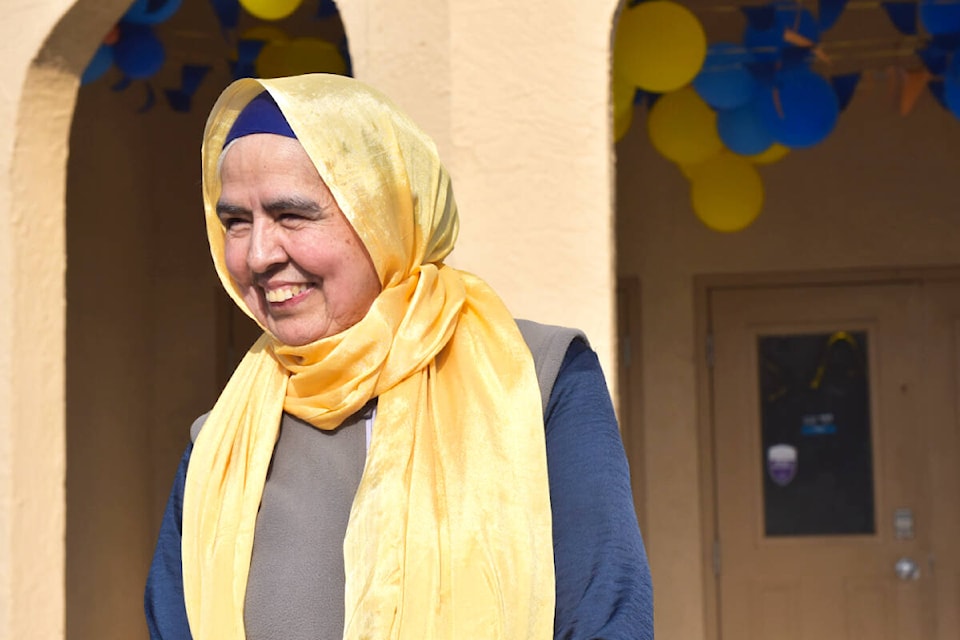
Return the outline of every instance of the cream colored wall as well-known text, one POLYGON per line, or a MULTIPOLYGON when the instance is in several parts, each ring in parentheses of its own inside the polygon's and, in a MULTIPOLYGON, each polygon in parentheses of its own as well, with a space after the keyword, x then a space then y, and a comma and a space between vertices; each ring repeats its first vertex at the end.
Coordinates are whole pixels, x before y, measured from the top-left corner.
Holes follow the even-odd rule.
POLYGON ((473 3, 453 3, 457 11, 452 17, 452 141, 455 151, 451 169, 459 181, 458 196, 465 212, 459 258, 468 269, 479 271, 502 294, 517 315, 584 328, 613 383, 615 338, 611 135, 608 130, 609 52, 615 2, 609 0, 589 2, 541 0, 478 6, 473 3))
MULTIPOLYGON (((25 139, 17 135, 13 152, 7 147, 0 158, 0 235, 2 239, 0 281, 7 311, 0 322, 0 373, 0 575, 0 637, 52 637, 62 632, 63 527, 63 476, 65 461, 63 422, 63 271, 62 184, 51 185, 35 196, 32 192, 38 181, 34 171, 61 170, 65 155, 64 144, 44 149, 42 138, 25 139)), ((0 118, 18 122, 19 132, 46 127, 49 132, 65 135, 68 114, 51 99, 71 83, 58 73, 42 72, 31 77, 24 92, 49 107, 45 121, 39 121, 33 112, 16 110, 16 104, 0 106, 0 118)))
MULTIPOLYGON (((6 91, 0 96, 0 117, 19 126, 0 129, 0 284, 8 302, 0 316, 0 488, 0 638, 63 638, 67 622, 70 638, 142 638, 141 589, 162 505, 190 421, 216 393, 215 363, 212 359, 218 298, 206 262, 200 225, 190 226, 200 206, 194 164, 200 131, 194 120, 183 129, 177 115, 131 116, 136 98, 85 87, 71 144, 70 180, 65 171, 78 76, 104 33, 129 3, 125 0, 45 1, 8 9, 0 25, 6 91)), ((475 3, 345 0, 340 3, 357 74, 391 94, 434 136, 454 177, 464 222, 456 263, 490 279, 518 315, 579 326, 588 332, 613 380, 612 172, 607 98, 610 31, 616 2, 475 3)))
POLYGON ((621 274, 638 274, 642 280, 644 409, 647 482, 647 536, 657 597, 656 620, 658 638, 704 639, 708 627, 703 618, 705 581, 713 579, 702 567, 700 495, 694 276, 708 274, 960 264, 960 151, 960 122, 925 96, 916 112, 900 119, 884 89, 875 85, 871 91, 860 90, 831 136, 815 148, 794 152, 778 164, 761 169, 766 189, 766 206, 754 225, 737 234, 723 235, 706 230, 695 218, 690 207, 687 182, 676 168, 656 154, 648 142, 640 112, 628 136, 617 145, 618 209, 618 269, 621 274))
POLYGON ((63 178, 75 76, 52 63, 30 70, 30 66, 52 28, 71 4, 64 0, 50 0, 7 6, 0 27, 0 46, 5 89, 0 96, 0 120, 8 124, 0 130, 0 294, 6 302, 0 317, 0 504, 0 638, 61 638, 64 626, 64 472, 65 468, 64 405, 64 183, 63 178))
POLYGON ((500 293, 516 316, 581 327, 587 332, 613 384, 615 356, 611 135, 608 130, 609 46, 617 1, 448 2, 432 0, 425 3, 380 3, 376 11, 361 11, 361 2, 340 2, 349 38, 364 34, 362 49, 352 45, 356 75, 379 86, 398 101, 436 140, 442 157, 452 175, 461 216, 461 237, 450 263, 482 275, 500 293))

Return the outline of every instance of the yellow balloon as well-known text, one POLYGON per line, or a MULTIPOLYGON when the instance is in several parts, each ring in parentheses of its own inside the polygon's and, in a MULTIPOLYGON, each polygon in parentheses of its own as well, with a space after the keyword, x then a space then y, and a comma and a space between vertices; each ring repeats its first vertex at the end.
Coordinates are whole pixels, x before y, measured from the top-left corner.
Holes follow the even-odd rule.
POLYGON ((265 45, 255 63, 255 68, 258 78, 271 78, 309 73, 331 73, 343 75, 346 73, 346 63, 338 48, 330 42, 317 38, 297 38, 289 42, 276 42, 265 45))
POLYGON ((614 123, 614 141, 619 141, 626 135, 632 124, 634 113, 634 97, 637 89, 631 84, 623 79, 617 72, 615 67, 612 79, 612 96, 614 123))
POLYGON ((704 161, 720 151, 724 145, 718 134, 716 123, 717 117, 716 112, 708 106, 692 87, 686 87, 677 91, 661 96, 652 107, 647 124, 651 142, 657 151, 666 158, 676 163, 684 165, 693 165, 704 161))
POLYGON ((701 166, 702 162, 694 165, 678 164, 676 165, 684 176, 689 181, 693 180, 696 169, 701 166))
POLYGON ((651 0, 624 10, 618 23, 614 46, 614 59, 625 77, 639 88, 656 93, 667 93, 690 83, 699 72, 706 57, 707 44, 705 32, 699 20, 689 9, 669 0, 651 0))
POLYGON ((624 110, 628 107, 632 107, 637 88, 620 74, 615 66, 612 76, 612 99, 615 112, 624 110))
POLYGON ((754 221, 761 211, 764 199, 763 183, 756 168, 747 160, 730 152, 724 152, 706 162, 695 171, 691 186, 691 198, 694 211, 703 224, 714 231, 725 232, 734 232, 744 229, 754 221))
POLYGON ((288 42, 272 42, 265 45, 261 50, 255 62, 255 71, 258 78, 272 78, 286 76, 284 70, 286 66, 285 62, 286 52, 291 43, 288 42))
POLYGON ((260 19, 270 21, 283 19, 294 13, 303 0, 239 0, 242 7, 250 14, 260 19))
POLYGON ((774 142, 770 147, 764 151, 754 155, 746 156, 748 160, 755 164, 765 165, 772 164, 780 160, 788 154, 790 149, 782 144, 774 142))
POLYGON ((692 164, 677 164, 677 166, 683 175, 690 181, 694 180, 696 174, 706 163, 710 158, 706 159, 708 160, 692 164))

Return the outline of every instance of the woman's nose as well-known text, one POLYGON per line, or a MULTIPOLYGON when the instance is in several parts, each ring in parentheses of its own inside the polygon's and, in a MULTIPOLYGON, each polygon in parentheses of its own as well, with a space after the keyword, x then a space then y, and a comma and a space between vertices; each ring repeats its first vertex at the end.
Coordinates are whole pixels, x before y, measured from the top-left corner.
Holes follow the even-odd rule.
POLYGON ((252 225, 247 261, 249 268, 255 273, 264 273, 272 267, 285 261, 286 257, 278 231, 272 221, 255 220, 252 225))

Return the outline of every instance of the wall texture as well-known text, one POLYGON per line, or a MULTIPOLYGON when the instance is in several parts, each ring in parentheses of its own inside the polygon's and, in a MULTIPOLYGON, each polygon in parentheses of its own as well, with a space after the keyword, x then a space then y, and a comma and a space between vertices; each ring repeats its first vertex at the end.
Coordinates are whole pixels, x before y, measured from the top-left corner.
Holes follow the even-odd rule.
POLYGON ((590 4, 568 1, 458 3, 433 1, 412 8, 404 3, 383 3, 362 15, 358 2, 339 3, 354 54, 356 75, 381 87, 411 113, 436 140, 443 159, 451 173, 462 219, 460 240, 450 262, 488 280, 518 316, 582 327, 588 334, 613 382, 614 349, 613 178, 611 159, 612 139, 608 124, 609 50, 617 2, 610 0, 590 4))
POLYGON ((0 133, 0 291, 6 303, 0 317, 0 574, 0 638, 61 637, 63 633, 64 495, 63 483, 66 453, 64 445, 64 273, 63 179, 75 77, 55 64, 30 68, 49 33, 70 6, 65 0, 53 0, 7 5, 0 29, 5 89, 0 95, 0 118, 7 124, 0 133))

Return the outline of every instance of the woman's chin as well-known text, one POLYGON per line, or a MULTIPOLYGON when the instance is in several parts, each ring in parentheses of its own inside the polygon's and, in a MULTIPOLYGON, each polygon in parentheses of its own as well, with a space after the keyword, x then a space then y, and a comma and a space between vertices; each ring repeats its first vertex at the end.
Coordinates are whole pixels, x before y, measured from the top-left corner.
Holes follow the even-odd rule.
POLYGON ((293 347, 306 345, 317 341, 330 335, 329 327, 325 322, 322 326, 317 323, 304 323, 294 322, 289 319, 279 322, 269 322, 267 325, 270 332, 280 343, 293 347))

